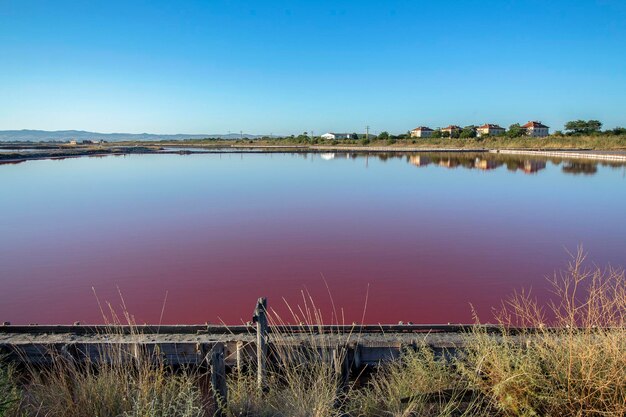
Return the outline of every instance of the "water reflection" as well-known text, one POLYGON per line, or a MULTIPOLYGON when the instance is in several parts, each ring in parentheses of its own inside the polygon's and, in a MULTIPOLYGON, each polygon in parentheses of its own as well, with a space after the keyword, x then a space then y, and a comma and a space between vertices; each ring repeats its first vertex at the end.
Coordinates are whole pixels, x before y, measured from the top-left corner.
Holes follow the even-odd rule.
POLYGON ((393 159, 404 159, 411 165, 418 167, 432 166, 453 169, 459 168, 489 171, 503 167, 508 171, 513 173, 519 171, 526 174, 536 174, 547 168, 548 164, 555 166, 561 166, 562 173, 571 174, 595 175, 598 170, 598 165, 614 168, 626 168, 626 163, 622 162, 566 159, 562 158, 516 155, 508 155, 488 153, 404 153, 399 152, 368 154, 351 152, 353 153, 326 153, 320 154, 320 158, 327 160, 337 159, 376 158, 384 162, 393 159))
MULTIPOLYGON (((161 323, 246 322, 250 306, 262 294, 279 310, 284 299, 297 305, 305 288, 321 311, 333 312, 332 303, 341 306, 342 322, 396 323, 400 320, 419 323, 472 322, 470 302, 487 321, 491 310, 516 289, 531 288, 538 297, 547 295, 545 276, 567 264, 565 249, 574 250, 581 242, 597 264, 626 265, 626 225, 624 218, 626 164, 482 153, 362 153, 349 151, 320 153, 294 151, 277 153, 116 155, 112 157, 44 160, 0 167, 0 319, 18 323, 97 323, 103 320, 93 293, 95 287, 99 300, 119 301, 118 287, 137 322, 161 323)), ((283 307, 280 316, 291 316, 283 307)))
POLYGON ((597 173, 597 165, 593 164, 586 164, 578 162, 570 162, 565 163, 562 169, 564 173, 575 174, 592 175, 597 173))

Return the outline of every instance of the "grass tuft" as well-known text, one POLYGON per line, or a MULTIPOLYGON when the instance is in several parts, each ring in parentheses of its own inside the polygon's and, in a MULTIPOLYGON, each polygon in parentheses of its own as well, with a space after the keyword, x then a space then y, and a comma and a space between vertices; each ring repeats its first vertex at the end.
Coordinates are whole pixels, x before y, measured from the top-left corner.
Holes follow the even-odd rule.
MULTIPOLYGON (((321 334, 322 315, 309 296, 303 296, 304 307, 289 308, 292 322, 302 323, 303 333, 296 337, 286 329, 287 324, 273 311, 268 316, 272 327, 267 372, 267 384, 261 390, 257 385, 254 358, 249 357, 246 365, 227 374, 228 402, 220 405, 222 414, 231 417, 324 417, 503 416, 626 416, 626 281, 623 269, 587 267, 583 252, 579 249, 563 273, 555 274, 550 280, 554 296, 548 303, 540 303, 527 292, 518 293, 504 303, 498 315, 498 331, 478 324, 466 335, 463 348, 455 352, 437 352, 426 345, 404 350, 397 359, 348 380, 341 377, 341 370, 351 365, 345 347, 361 338, 359 334, 321 334)), ((113 343, 117 347, 101 348, 98 364, 80 362, 59 353, 49 367, 29 367, 19 378, 12 367, 0 366, 0 417, 95 417, 201 417, 214 415, 215 405, 206 393, 207 376, 186 370, 174 370, 164 364, 157 352, 137 351, 132 354, 113 343)), ((124 312, 125 321, 132 324, 132 316, 124 312)), ((339 316, 334 310, 331 319, 336 324, 339 316)), ((111 323, 121 322, 113 313, 111 323)))
POLYGON ((21 398, 21 392, 17 383, 17 377, 13 366, 4 362, 3 358, 0 358, 0 417, 10 416, 12 412, 18 408, 21 398))
POLYGON ((489 335, 483 327, 477 327, 468 338, 466 351, 467 355, 462 367, 463 375, 492 402, 493 406, 506 416, 562 415, 583 416, 626 416, 626 282, 623 270, 611 268, 585 268, 585 254, 580 250, 573 257, 566 272, 555 275, 551 280, 555 296, 545 309, 527 293, 517 294, 505 304, 499 316, 503 337, 489 335), (510 325, 521 325, 533 328, 517 334, 509 330, 510 325))

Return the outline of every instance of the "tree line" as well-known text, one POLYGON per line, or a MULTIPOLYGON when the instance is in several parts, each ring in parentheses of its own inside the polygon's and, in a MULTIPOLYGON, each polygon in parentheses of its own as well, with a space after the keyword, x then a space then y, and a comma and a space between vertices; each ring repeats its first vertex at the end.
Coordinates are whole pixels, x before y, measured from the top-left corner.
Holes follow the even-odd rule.
MULTIPOLYGON (((626 127, 616 127, 612 129, 602 130, 602 122, 595 120, 575 120, 566 122, 563 130, 558 130, 553 133, 553 136, 590 136, 600 135, 615 136, 626 135, 626 127)), ((411 131, 395 135, 386 131, 382 131, 378 135, 358 133, 355 132, 351 134, 352 139, 340 140, 332 140, 331 143, 360 143, 364 145, 369 144, 372 140, 380 141, 392 144, 399 140, 416 139, 411 137, 411 131)), ((329 141, 306 131, 298 135, 278 136, 265 136, 258 138, 265 141, 285 141, 296 144, 316 144, 326 143, 329 141)), ((474 125, 468 125, 459 130, 455 130, 450 133, 442 131, 441 129, 434 130, 430 138, 443 138, 466 139, 476 138, 478 126, 474 125)), ((519 138, 526 135, 527 130, 518 123, 513 123, 503 133, 496 135, 482 135, 481 138, 492 137, 519 138)), ((220 138, 213 138, 209 140, 218 141, 223 140, 220 138)), ((246 139, 242 142, 255 142, 251 139, 246 139)))

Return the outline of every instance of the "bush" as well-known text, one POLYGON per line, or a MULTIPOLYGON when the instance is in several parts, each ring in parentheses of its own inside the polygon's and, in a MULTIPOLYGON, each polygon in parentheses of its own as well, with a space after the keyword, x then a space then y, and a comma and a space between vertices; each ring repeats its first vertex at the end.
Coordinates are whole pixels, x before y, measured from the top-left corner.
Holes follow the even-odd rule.
POLYGON ((348 414, 352 416, 442 416, 458 413, 455 415, 478 415, 479 411, 472 402, 463 401, 464 396, 467 386, 453 369, 453 364, 442 356, 436 357, 432 349, 424 345, 414 350, 406 350, 399 359, 379 368, 364 389, 355 391, 350 402, 348 414), (445 391, 451 394, 449 400, 432 402, 433 397, 443 397, 445 391))
POLYGON ((14 371, 13 368, 3 362, 1 357, 0 359, 0 417, 8 416, 11 411, 14 410, 19 403, 21 394, 15 381, 14 371))
MULTIPOLYGON (((28 395, 24 405, 22 415, 27 416, 47 415, 61 417, 123 416, 128 417, 152 416, 157 417, 201 417, 205 414, 199 388, 193 375, 185 373, 178 375, 157 362, 161 359, 147 354, 134 365, 115 359, 109 365, 82 364, 56 356, 52 367, 39 370, 31 369, 29 376, 32 382, 25 387, 28 395)), ((105 357, 122 358, 124 354, 111 347, 111 353, 101 352, 105 357)))
POLYGON ((540 304, 526 293, 517 294, 507 303, 498 316, 504 337, 490 336, 483 327, 477 327, 468 340, 467 357, 462 366, 463 373, 474 386, 484 394, 501 413, 507 416, 562 416, 626 416, 626 326, 626 284, 623 271, 614 269, 585 269, 583 253, 579 251, 573 258, 566 273, 557 275, 551 280, 557 299, 548 305, 547 316, 540 304), (529 331, 516 335, 506 331, 511 325, 536 328, 536 332, 529 331))

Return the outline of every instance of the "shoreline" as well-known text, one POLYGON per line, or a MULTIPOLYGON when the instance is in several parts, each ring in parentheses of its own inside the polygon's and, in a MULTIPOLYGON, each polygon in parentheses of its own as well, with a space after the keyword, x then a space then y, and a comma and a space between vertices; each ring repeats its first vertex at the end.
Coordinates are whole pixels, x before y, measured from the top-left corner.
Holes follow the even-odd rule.
MULTIPOLYGON (((626 150, 595 150, 582 148, 572 149, 568 148, 538 149, 501 148, 497 149, 482 148, 438 147, 360 146, 298 145, 294 146, 276 145, 245 145, 235 144, 228 146, 214 146, 178 144, 179 145, 139 146, 116 146, 96 148, 74 148, 74 149, 42 147, 40 152, 36 151, 22 152, 15 151, 3 154, 0 147, 0 164, 13 164, 35 160, 59 160, 69 158, 119 156, 136 154, 145 155, 153 154, 176 155, 205 154, 255 154, 300 153, 351 152, 367 154, 392 153, 481 153, 490 154, 553 157, 568 159, 583 159, 601 161, 626 162, 626 150), (168 147, 177 148, 176 150, 167 149, 168 147)), ((24 149, 40 149, 36 144, 24 149)))

